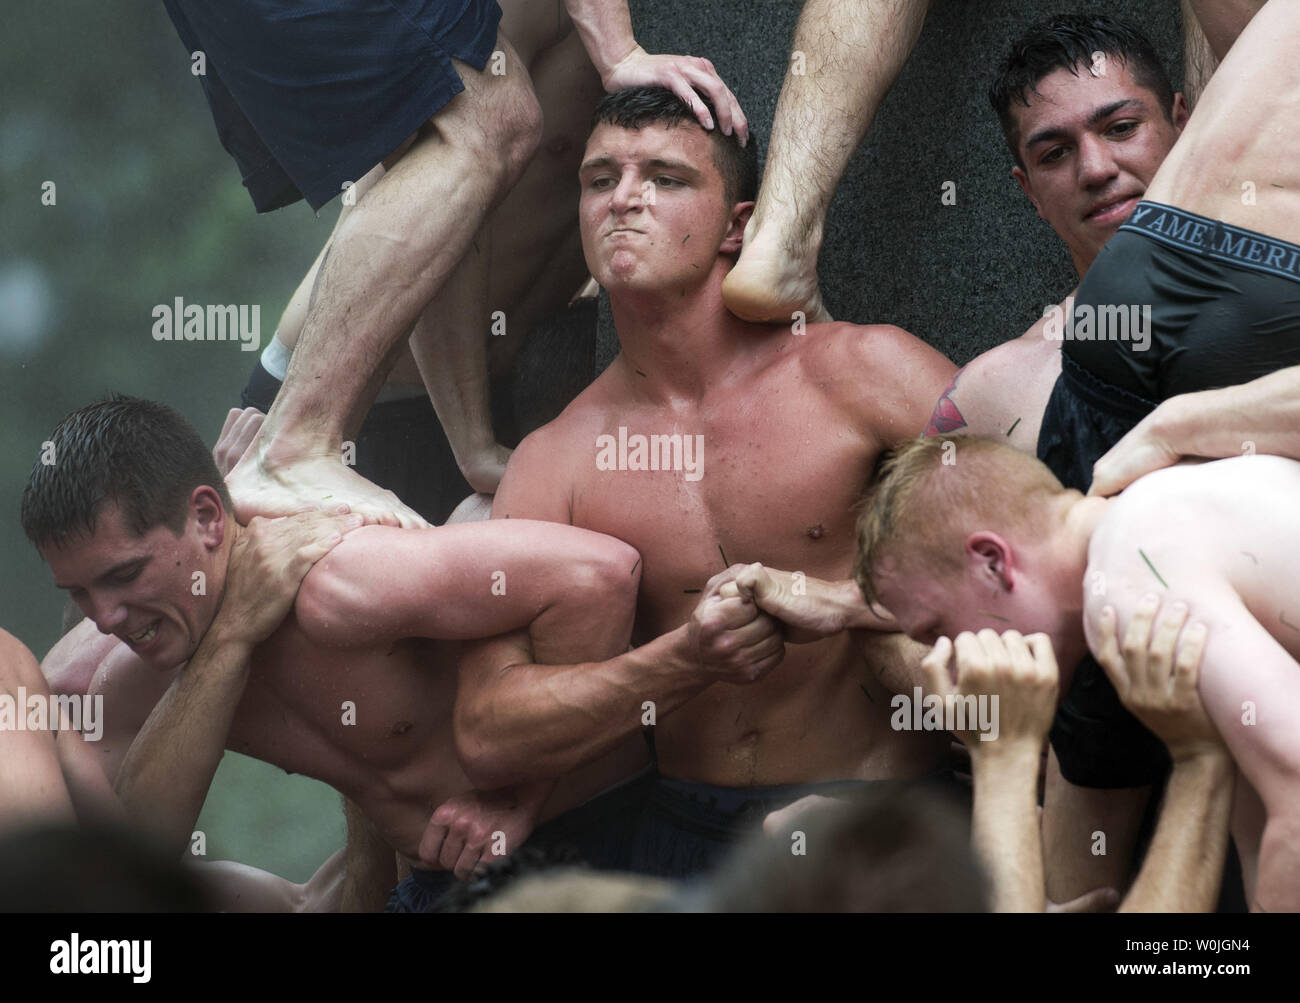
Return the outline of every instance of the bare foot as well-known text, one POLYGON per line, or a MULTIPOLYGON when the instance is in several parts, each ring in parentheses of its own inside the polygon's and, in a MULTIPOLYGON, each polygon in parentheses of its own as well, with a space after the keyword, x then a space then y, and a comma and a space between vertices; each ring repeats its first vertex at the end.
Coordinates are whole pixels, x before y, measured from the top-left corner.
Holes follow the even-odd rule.
POLYGON ((394 493, 379 487, 352 470, 339 459, 317 457, 269 468, 254 447, 245 454, 226 479, 239 520, 246 523, 255 516, 272 518, 310 510, 347 511, 361 515, 367 523, 414 528, 429 528, 429 523, 398 499, 394 493))
POLYGON ((833 320, 822 303, 816 275, 816 252, 804 258, 786 250, 779 239, 769 239, 758 232, 752 219, 747 226, 741 255, 737 263, 724 280, 722 290, 724 305, 741 319, 756 323, 791 323, 797 310, 802 312, 806 323, 827 322, 833 320))

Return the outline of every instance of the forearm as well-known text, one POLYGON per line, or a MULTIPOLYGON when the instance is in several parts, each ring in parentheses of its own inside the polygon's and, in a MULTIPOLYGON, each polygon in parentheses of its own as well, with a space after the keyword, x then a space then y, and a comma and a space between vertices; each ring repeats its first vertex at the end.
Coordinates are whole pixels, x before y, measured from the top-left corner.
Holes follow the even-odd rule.
POLYGON ((1221 458, 1253 452, 1281 455, 1300 459, 1300 367, 1291 367, 1241 385, 1183 395, 1167 401, 1152 416, 1155 434, 1182 455, 1221 458))
POLYGON ((1227 754, 1207 753, 1174 762, 1154 836, 1137 879, 1120 907, 1121 912, 1212 912, 1216 905, 1226 853, 1233 789, 1234 767, 1227 754))
POLYGON ((157 829, 165 847, 181 854, 188 842, 224 750, 229 729, 246 684, 252 644, 227 638, 215 627, 208 631, 187 666, 155 707, 127 753, 114 786, 129 818, 157 829))
POLYGON ((1293 800, 1280 811, 1275 811, 1270 807, 1260 846, 1258 878, 1250 904, 1252 911, 1269 912, 1300 912, 1300 810, 1293 800))
POLYGON ((1212 49, 1216 59, 1221 61, 1240 33, 1263 5, 1264 0, 1190 0, 1190 4, 1212 49))
MULTIPOLYGON (((817 581, 816 590, 828 607, 836 609, 844 618, 844 629, 851 630, 860 629, 889 632, 898 631, 897 622, 884 610, 874 609, 867 604, 857 583, 851 580, 831 582, 817 581)), ((810 594, 814 590, 810 581, 810 594)))
POLYGON ((586 50, 602 80, 606 81, 613 68, 636 48, 627 0, 565 0, 565 5, 586 50))
POLYGON ((1078 787, 1063 778, 1055 754, 1050 753, 1044 798, 1042 823, 1047 893, 1052 902, 1064 903, 1100 887, 1112 887, 1122 894, 1129 885, 1134 847, 1150 788, 1099 789, 1078 787))
POLYGON ((976 854, 983 864, 991 884, 992 910, 996 912, 1042 912, 1045 906, 1043 852, 1036 797, 1039 754, 1032 744, 1004 750, 983 752, 972 750, 972 772, 974 787, 974 804, 972 818, 972 842, 976 854))
POLYGON ((643 729, 648 711, 655 719, 675 709, 710 684, 685 655, 686 627, 682 627, 645 645, 602 662, 564 665, 521 663, 462 670, 462 690, 456 706, 456 741, 466 773, 478 789, 488 790, 559 776, 607 752, 623 739, 643 729), (489 682, 471 687, 463 684, 467 678, 489 682))

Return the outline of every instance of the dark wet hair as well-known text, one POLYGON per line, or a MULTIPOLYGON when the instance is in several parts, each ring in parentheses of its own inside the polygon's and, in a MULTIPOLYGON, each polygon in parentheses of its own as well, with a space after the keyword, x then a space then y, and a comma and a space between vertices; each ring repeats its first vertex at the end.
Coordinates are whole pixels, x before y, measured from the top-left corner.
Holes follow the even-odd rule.
POLYGON ((24 532, 37 547, 60 546, 77 536, 94 534, 97 517, 107 503, 120 506, 126 526, 139 536, 162 524, 178 535, 185 526, 188 498, 196 487, 207 485, 215 489, 228 510, 232 508, 229 494, 210 452, 191 425, 177 411, 165 405, 118 394, 76 410, 62 420, 51 435, 29 477, 20 508, 24 532))
MULTIPOLYGON (((619 90, 604 96, 593 114, 592 129, 603 123, 626 129, 639 129, 654 123, 662 123, 672 126, 685 122, 699 125, 695 115, 688 105, 665 87, 636 87, 619 90)), ((729 204, 756 200, 758 191, 758 169, 757 142, 751 131, 749 142, 743 148, 735 134, 726 137, 716 126, 709 132, 714 148, 714 163, 723 180, 725 196, 729 204)), ((700 95, 716 124, 718 115, 709 99, 700 95)))
POLYGON ((989 90, 989 100, 1000 121, 1008 145, 1018 165, 1023 166, 1018 146, 1020 139, 1018 125, 1012 110, 1013 102, 1028 108, 1030 94, 1037 94, 1036 86, 1043 78, 1060 69, 1066 69, 1077 77, 1080 67, 1090 67, 1094 53, 1100 52, 1123 63, 1137 84, 1153 93, 1167 120, 1171 120, 1174 91, 1164 67, 1149 40, 1131 24, 1104 15, 1060 14, 1032 27, 1014 43, 999 67, 997 75, 989 90))

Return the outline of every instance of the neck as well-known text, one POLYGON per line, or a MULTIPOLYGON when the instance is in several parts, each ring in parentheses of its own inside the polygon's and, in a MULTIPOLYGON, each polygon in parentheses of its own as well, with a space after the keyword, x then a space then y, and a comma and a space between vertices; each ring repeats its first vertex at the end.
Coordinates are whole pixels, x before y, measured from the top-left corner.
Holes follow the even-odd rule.
POLYGON ((1076 665, 1088 652, 1083 632, 1084 596, 1089 547, 1093 534, 1109 508, 1110 499, 1083 495, 1076 491, 1067 491, 1060 499, 1055 521, 1056 530, 1050 537, 1053 552, 1048 559, 1062 571, 1052 585, 1058 607, 1069 623, 1077 627, 1070 631, 1070 641, 1065 650, 1056 652, 1061 667, 1076 665))
POLYGON ((694 287, 646 291, 621 291, 611 296, 611 308, 622 351, 616 364, 624 367, 631 386, 640 394, 663 400, 684 397, 698 400, 732 368, 739 357, 753 358, 755 343, 767 332, 782 330, 743 322, 722 305, 721 282, 735 262, 731 258, 719 256, 706 279, 694 287))

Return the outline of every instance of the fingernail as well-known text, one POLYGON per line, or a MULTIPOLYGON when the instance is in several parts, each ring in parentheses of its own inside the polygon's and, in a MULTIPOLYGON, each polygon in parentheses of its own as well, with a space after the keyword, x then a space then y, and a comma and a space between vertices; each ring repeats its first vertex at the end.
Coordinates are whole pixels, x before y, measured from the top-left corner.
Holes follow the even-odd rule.
POLYGON ((1102 609, 1101 616, 1102 620, 1107 621, 1113 620, 1115 613, 1114 608, 1110 606, 1107 606, 1102 609))
POLYGON ((1159 596, 1153 593, 1147 593, 1142 600, 1142 606, 1155 606, 1159 604, 1159 596))
POLYGON ((711 130, 714 128, 715 123, 711 116, 706 116, 705 121, 705 125, 706 129, 711 130))

